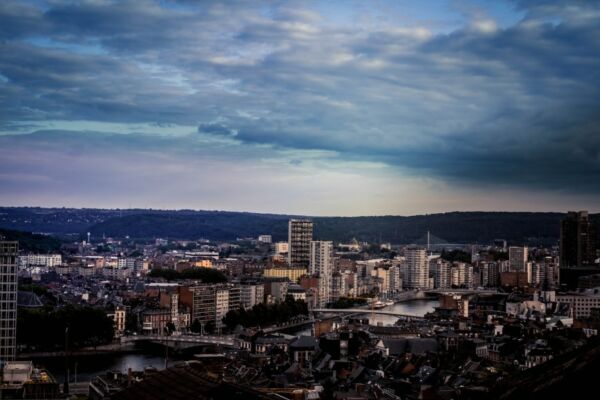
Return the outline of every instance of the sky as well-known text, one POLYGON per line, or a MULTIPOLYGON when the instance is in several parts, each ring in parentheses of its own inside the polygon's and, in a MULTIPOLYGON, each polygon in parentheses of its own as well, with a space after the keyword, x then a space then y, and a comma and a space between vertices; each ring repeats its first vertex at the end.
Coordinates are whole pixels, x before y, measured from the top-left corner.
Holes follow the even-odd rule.
POLYGON ((534 211, 600 210, 600 2, 571 0, 291 1, 34 1, 0 1, 0 206, 29 206, 229 210, 314 215, 408 215, 467 210, 534 211))

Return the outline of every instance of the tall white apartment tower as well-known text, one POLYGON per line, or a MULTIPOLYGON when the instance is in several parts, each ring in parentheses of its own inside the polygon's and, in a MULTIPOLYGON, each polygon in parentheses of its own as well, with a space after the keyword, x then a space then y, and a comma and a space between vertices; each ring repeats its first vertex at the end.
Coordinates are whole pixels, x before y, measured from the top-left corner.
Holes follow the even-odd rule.
POLYGON ((525 272, 527 267, 528 257, 528 247, 511 246, 509 249, 509 267, 511 271, 516 272, 525 272))
POLYGON ((17 270, 18 248, 18 242, 14 241, 0 241, 0 346, 0 368, 8 361, 14 360, 16 355, 16 334, 17 312, 17 270))
POLYGON ((310 255, 309 272, 310 274, 319 276, 319 297, 318 301, 319 307, 325 307, 330 299, 330 295, 331 279, 333 271, 333 242, 329 241, 310 241, 310 255))
POLYGON ((311 220, 301 219, 292 219, 289 221, 288 232, 288 263, 290 267, 300 267, 305 268, 309 266, 310 260, 310 245, 313 235, 313 223, 311 220))
POLYGON ((410 289, 421 289, 428 288, 429 284, 429 265, 428 263, 426 249, 422 248, 405 248, 406 271, 407 277, 406 287, 410 289))

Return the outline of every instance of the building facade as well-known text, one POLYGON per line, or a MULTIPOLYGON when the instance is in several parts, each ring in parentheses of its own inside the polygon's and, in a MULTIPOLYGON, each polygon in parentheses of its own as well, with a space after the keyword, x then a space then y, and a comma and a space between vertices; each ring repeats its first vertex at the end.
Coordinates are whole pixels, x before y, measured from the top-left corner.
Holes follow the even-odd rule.
POLYGON ((313 223, 311 220, 301 219, 292 219, 289 221, 288 232, 288 263, 290 267, 296 267, 307 268, 310 262, 310 246, 313 236, 313 223))
POLYGON ((11 361, 15 359, 16 351, 16 335, 17 313, 17 272, 18 242, 10 241, 0 241, 0 366, 3 366, 7 361, 11 361))
POLYGON ((325 307, 330 300, 331 279, 333 271, 333 242, 329 241, 310 241, 310 253, 309 274, 319 277, 318 297, 319 295, 318 303, 319 307, 325 307))
POLYGON ((525 272, 527 268, 528 256, 528 247, 510 246, 509 249, 509 267, 511 271, 516 272, 525 272))
POLYGON ((222 327, 222 320, 228 311, 240 309, 241 302, 241 290, 240 286, 231 284, 218 284, 216 285, 203 284, 190 287, 192 294, 192 299, 191 322, 197 320, 201 323, 213 322, 217 328, 222 327))
POLYGON ((50 267, 50 268, 62 265, 62 256, 59 254, 31 254, 25 255, 19 257, 19 267, 39 266, 50 267))
POLYGON ((567 214, 566 218, 561 221, 560 234, 560 264, 561 268, 568 267, 579 267, 593 265, 596 257, 596 227, 590 219, 587 211, 574 212, 572 211, 567 214))
POLYGON ((409 289, 426 289, 429 285, 429 265, 428 263, 426 249, 422 248, 407 248, 405 251, 405 258, 406 266, 405 270, 406 276, 405 282, 405 287, 409 289))
POLYGON ((582 292, 570 293, 555 296, 558 303, 569 303, 573 318, 586 318, 590 316, 593 309, 600 309, 600 294, 597 289, 588 289, 582 292))
POLYGON ((273 268, 267 268, 263 270, 263 276, 266 278, 286 278, 293 282, 297 282, 300 278, 308 273, 308 268, 285 268, 275 267, 273 268))
POLYGON ((260 283, 251 283, 249 284, 244 284, 240 286, 241 294, 241 306, 245 309, 249 309, 256 305, 264 302, 264 284, 260 283))
POLYGON ((258 238, 258 242, 267 244, 271 244, 272 242, 272 236, 270 235, 259 235, 258 238))

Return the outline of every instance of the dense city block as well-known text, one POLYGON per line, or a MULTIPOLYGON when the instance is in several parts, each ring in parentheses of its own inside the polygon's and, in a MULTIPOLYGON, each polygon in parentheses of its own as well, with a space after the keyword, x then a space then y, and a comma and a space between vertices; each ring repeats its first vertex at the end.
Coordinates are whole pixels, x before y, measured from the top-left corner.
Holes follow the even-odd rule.
POLYGON ((2 336, 0 347, 4 376, 3 397, 52 398, 78 396, 100 399, 154 398, 149 393, 160 387, 158 398, 175 398, 189 392, 200 398, 230 395, 248 398, 327 399, 451 399, 518 398, 520 391, 506 385, 511 381, 530 386, 531 395, 547 393, 547 384, 526 375, 532 370, 552 372, 560 360, 577 361, 585 372, 595 364, 600 326, 600 272, 596 225, 584 211, 565 214, 559 223, 560 238, 552 246, 517 243, 498 238, 489 243, 450 243, 427 230, 413 243, 366 242, 355 239, 343 242, 316 236, 314 219, 289 218, 287 240, 275 242, 270 231, 233 240, 108 237, 84 233, 77 241, 4 229, 0 255, 2 282, 2 336), (93 364, 109 358, 109 368, 93 364))

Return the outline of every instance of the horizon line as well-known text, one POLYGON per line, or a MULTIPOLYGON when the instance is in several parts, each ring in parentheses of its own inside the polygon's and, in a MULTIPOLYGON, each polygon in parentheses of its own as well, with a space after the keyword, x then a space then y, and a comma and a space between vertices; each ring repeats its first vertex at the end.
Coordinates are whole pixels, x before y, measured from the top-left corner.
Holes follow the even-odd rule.
POLYGON ((477 213, 532 214, 566 214, 574 211, 576 212, 585 211, 592 215, 599 215, 600 211, 595 211, 572 209, 565 211, 521 211, 513 210, 509 211, 505 210, 473 210, 461 211, 457 210, 407 215, 395 214, 354 215, 316 215, 287 213, 248 211, 217 209, 170 208, 144 208, 136 207, 122 208, 82 207, 60 206, 24 206, 0 205, 0 209, 5 208, 15 209, 19 208, 36 209, 55 209, 78 210, 126 211, 135 211, 139 210, 144 211, 183 212, 183 211, 198 212, 214 212, 248 214, 255 214, 277 216, 315 218, 337 218, 398 217, 404 218, 445 214, 468 213, 477 213))

